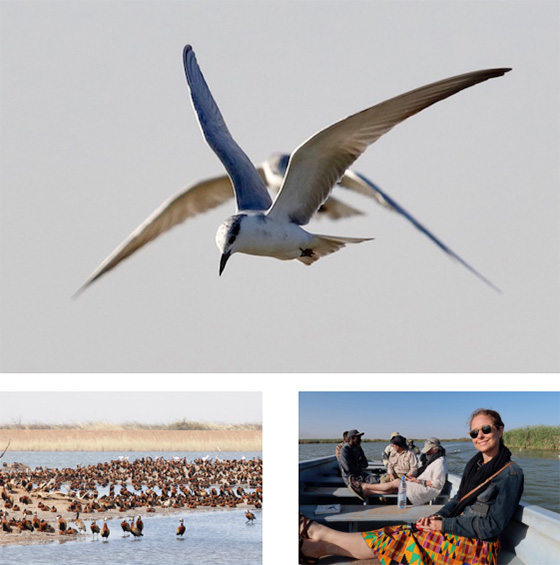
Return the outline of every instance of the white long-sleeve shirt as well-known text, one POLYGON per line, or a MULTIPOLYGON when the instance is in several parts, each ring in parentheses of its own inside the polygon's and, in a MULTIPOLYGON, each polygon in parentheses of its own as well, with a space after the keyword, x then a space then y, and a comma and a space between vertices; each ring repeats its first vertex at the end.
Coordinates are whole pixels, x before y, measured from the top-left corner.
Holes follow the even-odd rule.
POLYGON ((448 467, 445 457, 440 457, 432 462, 421 475, 417 477, 418 480, 431 481, 433 486, 430 487, 417 483, 406 481, 406 496, 412 505, 423 505, 439 495, 443 488, 447 479, 448 467))

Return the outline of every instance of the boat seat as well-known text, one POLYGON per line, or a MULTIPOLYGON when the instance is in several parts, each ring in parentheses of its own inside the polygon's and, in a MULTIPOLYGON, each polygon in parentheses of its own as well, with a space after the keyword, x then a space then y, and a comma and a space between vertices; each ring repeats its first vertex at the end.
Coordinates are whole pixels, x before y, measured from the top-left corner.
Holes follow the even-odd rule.
MULTIPOLYGON (((360 501, 360 500, 352 490, 345 486, 337 486, 323 487, 309 486, 311 487, 306 487, 300 492, 300 496, 328 497, 343 498, 354 498, 360 501)), ((397 494, 372 494, 367 496, 367 498, 377 498, 381 497, 393 499, 397 498, 397 494)))
MULTIPOLYGON (((358 503, 363 502, 348 488, 342 483, 337 486, 306 486, 300 492, 300 499, 302 502, 309 498, 313 497, 317 503, 327 504, 330 498, 339 499, 346 498, 354 500, 358 503)), ((367 501, 378 499, 382 497, 387 500, 396 504, 397 494, 371 494, 366 497, 367 501)), ((444 504, 448 499, 449 487, 446 494, 444 486, 444 491, 437 497, 427 503, 431 505, 438 504, 444 504)))
POLYGON ((315 515, 316 505, 300 505, 300 512, 313 520, 324 523, 336 529, 341 529, 347 531, 363 531, 384 525, 393 524, 415 523, 418 519, 431 515, 442 507, 441 505, 408 506, 403 510, 394 505, 341 505, 341 512, 315 515))
POLYGON ((314 479, 310 481, 306 481, 303 483, 306 489, 307 488, 326 486, 338 486, 342 487, 346 486, 342 479, 340 477, 336 477, 330 476, 332 477, 327 477, 314 479))

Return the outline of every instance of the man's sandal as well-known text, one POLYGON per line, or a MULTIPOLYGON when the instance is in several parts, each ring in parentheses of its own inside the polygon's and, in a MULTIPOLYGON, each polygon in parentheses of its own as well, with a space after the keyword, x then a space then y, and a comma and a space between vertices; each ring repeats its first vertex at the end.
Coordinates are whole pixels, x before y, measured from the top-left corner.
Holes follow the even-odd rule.
POLYGON ((354 494, 360 498, 360 499, 365 501, 365 498, 361 484, 353 477, 355 476, 350 476, 349 478, 348 487, 354 494))

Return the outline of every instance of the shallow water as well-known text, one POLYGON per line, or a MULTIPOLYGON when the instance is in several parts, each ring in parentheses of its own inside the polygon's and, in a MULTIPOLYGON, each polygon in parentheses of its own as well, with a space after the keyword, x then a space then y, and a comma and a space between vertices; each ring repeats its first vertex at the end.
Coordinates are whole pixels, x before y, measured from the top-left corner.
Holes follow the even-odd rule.
MULTIPOLYGON (((262 563, 262 529, 263 513, 259 510, 252 510, 257 519, 251 524, 247 523, 244 509, 179 509, 175 515, 150 515, 143 517, 144 526, 143 537, 135 539, 131 536, 123 538, 120 523, 123 517, 107 521, 111 532, 108 541, 94 540, 90 533, 71 539, 58 540, 47 544, 20 546, 0 546, 0 565, 10 565, 21 563, 28 565, 40 565, 70 563, 74 565, 88 565, 92 563, 121 564, 154 564, 179 563, 198 565, 221 565, 236 564, 256 565, 262 563), (187 529, 183 539, 177 539, 175 533, 181 516, 187 529)), ((34 468, 38 466, 54 468, 74 468, 78 465, 88 465, 128 456, 130 460, 146 457, 185 458, 189 461, 206 456, 223 459, 261 458, 262 452, 223 452, 219 453, 197 452, 126 452, 7 452, 3 458, 2 463, 18 462, 34 468)), ((90 519, 84 514, 83 518, 89 533, 90 519)))
MULTIPOLYGON (((555 451, 540 451, 518 450, 512 449, 512 459, 522 467, 525 480, 522 502, 541 506, 560 514, 560 462, 559 453, 555 451)), ((444 442, 449 471, 455 474, 461 475, 467 462, 477 452, 471 442, 444 442)), ((334 454, 336 444, 300 444, 299 449, 299 457, 301 461, 334 454)), ((380 461, 383 450, 388 442, 363 442, 362 446, 368 459, 380 461)))
MULTIPOLYGON (((135 539, 131 536, 124 538, 120 526, 121 519, 107 520, 111 533, 107 541, 94 540, 91 534, 81 535, 79 541, 62 540, 49 544, 0 547, 0 564, 11 565, 18 563, 33 565, 68 563, 75 565, 90 565, 94 563, 119 564, 157 564, 178 563, 202 565, 240 564, 255 565, 262 563, 262 512, 254 509, 256 520, 251 524, 247 523, 244 509, 202 510, 196 509, 172 516, 143 517, 144 526, 143 537, 135 539), (175 533, 181 516, 187 529, 183 539, 176 539, 175 533)), ((89 530, 89 520, 85 519, 86 526, 89 530)))

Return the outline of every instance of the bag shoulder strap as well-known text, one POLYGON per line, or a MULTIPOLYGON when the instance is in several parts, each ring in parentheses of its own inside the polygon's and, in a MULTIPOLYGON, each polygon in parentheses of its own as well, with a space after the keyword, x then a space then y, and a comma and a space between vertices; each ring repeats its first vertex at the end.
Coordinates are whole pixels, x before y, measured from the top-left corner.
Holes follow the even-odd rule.
POLYGON ((506 468, 514 463, 515 462, 511 461, 508 463, 487 479, 482 483, 473 489, 462 497, 459 502, 461 502, 471 495, 473 493, 489 482, 506 468))

